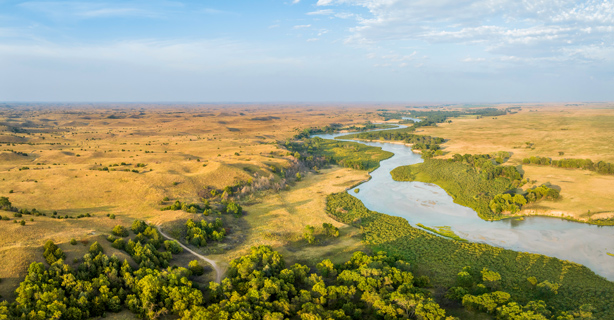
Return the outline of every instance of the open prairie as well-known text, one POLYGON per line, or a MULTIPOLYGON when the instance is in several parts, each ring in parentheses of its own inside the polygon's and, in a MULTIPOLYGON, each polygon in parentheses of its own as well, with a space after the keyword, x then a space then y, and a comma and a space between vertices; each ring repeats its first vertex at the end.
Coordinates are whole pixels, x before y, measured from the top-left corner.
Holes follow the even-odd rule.
MULTIPOLYGON (((361 107, 300 106, 296 107, 240 105, 222 106, 107 106, 95 108, 80 105, 43 107, 21 105, 15 108, 0 107, 0 196, 8 197, 13 206, 20 209, 36 209, 47 216, 26 215, 22 218, 14 218, 12 212, 0 211, 0 215, 9 216, 11 220, 26 220, 25 227, 11 221, 0 221, 0 257, 4 263, 0 264, 0 296, 9 297, 27 270, 27 264, 36 261, 44 261, 42 245, 48 240, 53 240, 67 253, 69 262, 88 251, 84 245, 71 246, 68 242, 73 238, 90 244, 97 241, 111 252, 123 258, 121 251, 112 248, 105 239, 115 225, 129 226, 135 218, 160 224, 182 223, 195 215, 180 211, 160 211, 177 200, 189 203, 200 202, 203 188, 209 186, 220 189, 238 182, 270 176, 277 183, 280 179, 271 172, 291 166, 291 157, 278 147, 278 142, 290 138, 302 129, 338 123, 353 125, 377 119, 377 115, 361 107), (61 217, 73 217, 68 219, 52 219, 54 210, 61 217), (89 213, 91 217, 75 218, 89 213)), ((243 223, 243 228, 229 234, 229 238, 243 237, 236 252, 218 256, 222 263, 245 252, 252 245, 267 243, 281 245, 301 238, 304 225, 325 219, 325 196, 368 177, 365 171, 336 168, 309 175, 289 191, 269 195, 244 209, 251 213, 243 223)), ((351 248, 359 245, 360 239, 343 236, 341 242, 351 248)), ((331 243, 330 250, 339 247, 339 243, 331 243)))
MULTIPOLYGON (((521 165, 523 159, 533 156, 548 157, 554 159, 575 158, 590 159, 595 162, 601 161, 614 162, 614 109, 611 104, 566 105, 513 105, 522 107, 521 112, 495 117, 485 117, 477 120, 475 116, 453 119, 451 123, 442 123, 435 127, 424 127, 416 131, 420 134, 442 137, 448 140, 443 146, 448 156, 458 153, 481 154, 502 151, 512 152, 508 164, 521 165)), ((521 214, 535 214, 559 216, 564 215, 580 220, 609 218, 614 216, 614 192, 611 188, 614 183, 614 175, 601 175, 591 171, 530 165, 522 165, 526 178, 531 180, 530 186, 548 183, 561 188, 561 200, 544 202, 538 205, 526 206, 521 214)))

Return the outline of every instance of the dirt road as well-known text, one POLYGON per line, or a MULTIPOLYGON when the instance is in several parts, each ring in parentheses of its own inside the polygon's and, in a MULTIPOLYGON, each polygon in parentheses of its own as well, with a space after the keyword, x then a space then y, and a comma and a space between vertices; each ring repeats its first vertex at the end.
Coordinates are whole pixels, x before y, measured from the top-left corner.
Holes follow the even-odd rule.
POLYGON ((175 240, 182 247, 187 251, 204 261, 210 264, 214 269, 216 273, 216 281, 217 283, 221 283, 222 274, 222 270, 221 269, 216 263, 216 262, 206 257, 195 252, 183 244, 179 241, 169 236, 163 232, 161 227, 157 226, 158 231, 166 238, 170 240, 175 240))

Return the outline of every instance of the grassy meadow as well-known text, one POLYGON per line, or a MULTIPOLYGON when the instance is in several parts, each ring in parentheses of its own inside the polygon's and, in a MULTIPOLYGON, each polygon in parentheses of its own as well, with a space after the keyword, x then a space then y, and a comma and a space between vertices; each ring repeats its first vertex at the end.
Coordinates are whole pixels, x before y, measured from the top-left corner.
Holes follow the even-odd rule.
MULTIPOLYGON (((416 133, 441 137, 448 141, 442 146, 448 157, 457 153, 464 154, 482 154, 503 151, 511 152, 512 156, 506 165, 521 165, 522 159, 532 156, 549 157, 553 159, 574 158, 588 158, 594 161, 614 162, 614 108, 606 103, 580 106, 550 105, 517 105, 523 108, 519 113, 489 118, 464 117, 457 119, 452 119, 452 123, 442 123, 435 127, 425 127, 418 129, 416 133)), ((601 175, 585 170, 542 167, 523 165, 525 176, 533 182, 528 186, 548 183, 561 188, 561 200, 544 202, 533 205, 527 205, 520 214, 527 215, 538 215, 567 216, 578 220, 599 219, 614 217, 614 197, 610 187, 614 184, 614 176, 601 175)))
MULTIPOLYGON (((208 185, 220 189, 237 182, 272 176, 279 181, 272 170, 287 167, 292 164, 292 158, 276 143, 292 137, 303 129, 337 123, 351 126, 378 119, 366 107, 328 106, 267 106, 245 105, 164 106, 112 105, 94 107, 78 105, 43 107, 32 105, 0 108, 0 196, 8 197, 14 207, 31 210, 35 208, 48 216, 25 216, 15 219, 12 212, 0 211, 0 215, 9 216, 11 221, 0 221, 0 257, 5 263, 0 264, 0 295, 9 299, 31 262, 42 261, 42 244, 51 239, 68 254, 67 262, 84 254, 91 243, 98 241, 111 253, 123 254, 111 247, 105 239, 115 224, 129 226, 135 218, 170 226, 181 224, 196 215, 180 211, 159 211, 176 200, 191 203, 201 202, 199 192, 208 185), (89 213, 92 217, 77 219, 51 219, 53 210, 60 216, 75 217, 89 213), (73 238, 89 245, 70 246, 69 241, 73 238), (13 223, 13 219, 26 220, 25 226, 13 223)), ((265 242, 282 246, 294 240, 308 222, 319 227, 324 221, 325 196, 366 178, 366 172, 347 169, 332 169, 306 177, 289 191, 267 196, 245 208, 248 213, 229 235, 236 243, 234 252, 214 257, 224 264, 254 244, 265 242), (291 235, 276 235, 276 229, 290 231, 291 235), (272 234, 265 239, 265 231, 272 234)), ((330 245, 329 252, 340 246, 357 247, 359 242, 349 235, 330 245)), ((320 252, 321 247, 310 250, 320 252)))

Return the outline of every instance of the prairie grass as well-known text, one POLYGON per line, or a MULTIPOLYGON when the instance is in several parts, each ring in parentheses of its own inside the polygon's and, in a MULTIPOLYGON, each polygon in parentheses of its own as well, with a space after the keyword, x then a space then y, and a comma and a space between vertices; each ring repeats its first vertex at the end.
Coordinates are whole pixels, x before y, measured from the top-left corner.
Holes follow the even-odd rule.
MULTIPOLYGON (((448 140, 443 146, 448 156, 458 153, 463 154, 482 154, 500 151, 508 151, 512 153, 508 165, 522 165, 522 159, 534 156, 542 156, 554 159, 571 158, 587 158, 598 161, 614 162, 614 109, 605 105, 589 105, 578 107, 568 107, 557 105, 538 106, 524 105, 520 113, 491 118, 473 119, 453 119, 452 123, 444 123, 434 127, 426 127, 419 129, 417 133, 441 137, 448 140)), ((611 187, 614 183, 614 177, 603 176, 577 169, 550 168, 525 165, 523 169, 527 178, 533 181, 529 186, 548 183, 561 188, 560 200, 552 202, 543 202, 538 205, 527 205, 518 215, 536 215, 563 216, 582 221, 590 219, 605 219, 614 217, 614 191, 611 187)))
MULTIPOLYGON (((194 215, 179 211, 160 211, 164 198, 191 203, 200 202, 199 192, 206 186, 222 188, 240 180, 246 181, 257 176, 275 176, 270 167, 288 167, 293 161, 277 143, 293 136, 298 130, 338 123, 350 125, 378 119, 367 113, 368 107, 321 106, 307 107, 240 105, 218 106, 172 106, 110 105, 106 106, 78 106, 47 108, 29 107, 0 108, 0 196, 8 196, 14 207, 30 209, 35 208, 48 216, 23 216, 28 221, 23 227, 10 221, 0 221, 0 255, 6 263, 0 263, 0 294, 8 298, 25 273, 30 262, 41 261, 44 241, 52 240, 65 250, 77 251, 86 247, 68 245, 70 239, 97 241, 106 247, 104 236, 117 224, 128 226, 135 218, 163 224, 186 220, 194 215), (51 219, 53 210, 63 217, 89 213, 94 217, 79 219, 51 219), (111 220, 106 214, 114 214, 116 218, 111 220)), ((364 180, 366 173, 352 174, 347 170, 337 174, 364 180)), ((323 210, 324 205, 320 202, 312 211, 323 210)), ((14 217, 11 212, 0 211, 0 215, 14 217)), ((345 181, 326 175, 338 184, 345 181)), ((257 228, 260 220, 249 221, 257 228)), ((331 190, 342 188, 330 185, 331 190)))

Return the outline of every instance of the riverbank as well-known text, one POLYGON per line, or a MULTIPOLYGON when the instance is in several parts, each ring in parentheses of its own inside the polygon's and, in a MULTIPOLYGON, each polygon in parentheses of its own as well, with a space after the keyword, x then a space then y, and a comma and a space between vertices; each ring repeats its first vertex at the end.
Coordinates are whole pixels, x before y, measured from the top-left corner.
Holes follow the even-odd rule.
POLYGON ((572 217, 569 213, 558 211, 551 211, 539 212, 533 209, 526 210, 522 210, 517 214, 507 214, 499 220, 511 219, 515 219, 529 217, 537 217, 556 218, 568 221, 593 225, 602 226, 614 226, 614 219, 610 218, 610 219, 599 220, 589 219, 580 219, 572 217))
POLYGON ((447 288, 455 285, 458 272, 466 267, 477 272, 485 268, 501 274, 501 280, 498 284, 499 290, 509 292, 513 298, 525 301, 537 299, 541 293, 525 279, 535 277, 539 283, 546 281, 559 284, 558 294, 548 298, 548 304, 557 310, 571 310, 590 303, 596 310, 594 316, 598 319, 608 319, 614 316, 614 311, 609 306, 610 297, 614 297, 614 284, 580 264, 543 255, 509 250, 481 243, 454 241, 435 235, 411 226, 406 219, 368 210, 363 203, 348 193, 337 193, 327 196, 327 213, 336 220, 360 228, 365 243, 372 247, 374 251, 383 251, 402 257, 411 264, 417 275, 428 275, 433 286, 447 288))
MULTIPOLYGON (((420 223, 427 226, 450 226, 450 230, 472 243, 480 243, 507 249, 542 254, 582 264, 590 268, 597 273, 610 279, 614 279, 614 270, 611 264, 611 258, 605 252, 614 252, 614 234, 608 229, 585 223, 579 223, 550 218, 530 217, 520 220, 516 217, 502 220, 483 220, 471 208, 460 205, 439 185, 420 182, 393 181, 390 172, 401 166, 421 163, 425 160, 402 143, 389 143, 385 141, 370 142, 366 141, 342 140, 360 143, 394 153, 393 157, 381 162, 379 168, 370 173, 368 181, 354 185, 346 191, 350 195, 362 201, 367 208, 392 215, 404 220, 413 225, 420 223), (361 188, 359 194, 352 191, 357 187, 361 188), (596 247, 595 242, 604 244, 596 247)), ((319 135, 325 139, 334 139, 340 135, 319 135)), ((458 187, 466 188, 465 184, 458 187)))

